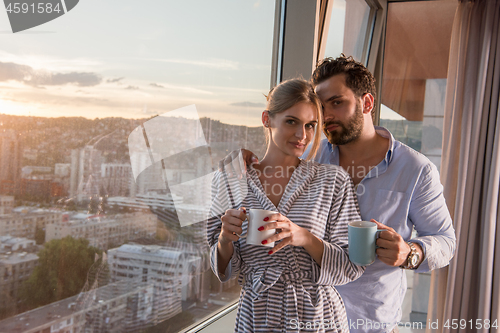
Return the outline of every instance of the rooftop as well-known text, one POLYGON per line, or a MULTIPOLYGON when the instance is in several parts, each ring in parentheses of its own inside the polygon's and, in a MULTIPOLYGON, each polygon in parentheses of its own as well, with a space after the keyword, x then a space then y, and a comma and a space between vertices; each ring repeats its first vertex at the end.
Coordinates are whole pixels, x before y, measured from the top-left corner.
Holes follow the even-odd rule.
POLYGON ((34 329, 44 325, 57 323, 63 319, 82 311, 86 311, 105 302, 109 302, 118 297, 125 296, 143 289, 148 286, 144 285, 135 288, 131 288, 129 283, 125 281, 121 281, 88 292, 84 292, 72 297, 67 298, 63 300, 49 304, 4 320, 0 322, 0 333, 24 332, 30 329, 34 329))
POLYGON ((125 244, 119 247, 107 251, 109 256, 113 253, 123 253, 144 255, 157 257, 161 258, 174 260, 178 260, 182 257, 184 253, 175 249, 157 245, 147 245, 129 244, 125 244))
POLYGON ((23 262, 27 262, 31 261, 38 260, 38 256, 32 253, 22 252, 20 253, 16 252, 12 253, 6 252, 8 253, 0 254, 0 263, 10 265, 19 263, 23 262))

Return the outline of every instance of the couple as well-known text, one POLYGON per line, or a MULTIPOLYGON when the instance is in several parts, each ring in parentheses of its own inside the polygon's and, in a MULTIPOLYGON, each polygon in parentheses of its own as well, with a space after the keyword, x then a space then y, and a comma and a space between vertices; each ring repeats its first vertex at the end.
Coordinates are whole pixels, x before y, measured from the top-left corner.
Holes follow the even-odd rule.
MULTIPOLYGON (((212 268, 222 282, 239 272, 240 280, 244 278, 235 331, 240 332, 300 331, 298 327, 318 331, 388 332, 397 331, 397 324, 401 317, 401 307, 406 289, 406 279, 403 268, 424 272, 447 265, 455 250, 455 237, 436 168, 427 158, 395 140, 386 129, 372 126, 375 92, 373 75, 361 64, 343 56, 336 59, 329 58, 321 62, 313 74, 312 81, 322 106, 322 114, 314 94, 306 94, 309 98, 300 98, 293 94, 281 94, 282 88, 298 80, 288 81, 275 88, 268 97, 268 109, 263 114, 263 122, 269 135, 268 150, 259 165, 251 154, 246 154, 247 163, 253 162, 247 173, 249 194, 238 209, 228 210, 221 220, 211 219, 208 226, 208 240, 211 247, 212 268), (348 261, 346 235, 347 221, 376 219, 384 230, 377 241, 377 260, 359 277, 364 269, 348 261), (279 229, 279 233, 266 241, 279 241, 269 254, 263 247, 247 245, 244 239, 238 239, 244 217, 244 208, 261 208, 280 211, 265 228, 279 229), (315 156, 319 132, 313 128, 322 124, 324 119, 323 129, 328 139, 320 143, 315 160, 332 166, 323 165, 299 159, 308 143, 313 141, 312 147, 303 155, 315 156), (262 174, 265 167, 296 167, 290 178, 262 174), (284 191, 278 195, 262 188, 263 181, 282 185, 284 191), (273 102, 273 97, 278 93, 286 99, 282 104, 273 102), (410 238, 414 226, 420 236, 410 238), (356 197, 359 203, 360 217, 357 210, 356 197)), ((215 179, 215 190, 225 191, 215 179)))

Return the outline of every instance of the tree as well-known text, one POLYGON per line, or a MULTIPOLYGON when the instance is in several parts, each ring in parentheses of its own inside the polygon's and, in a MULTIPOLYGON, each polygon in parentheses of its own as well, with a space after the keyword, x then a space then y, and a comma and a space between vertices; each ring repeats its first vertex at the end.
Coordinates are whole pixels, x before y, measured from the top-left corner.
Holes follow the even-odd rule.
POLYGON ((35 240, 37 245, 40 245, 44 243, 45 241, 45 237, 46 233, 44 228, 36 227, 35 232, 35 240))
MULTIPOLYGON (((88 273, 95 260, 97 254, 101 257, 102 251, 94 247, 90 246, 88 240, 84 239, 77 239, 70 236, 61 239, 53 240, 46 243, 43 249, 38 253, 39 259, 39 263, 29 278, 22 286, 20 292, 23 302, 30 307, 36 307, 48 304, 78 294, 82 289, 86 283, 88 278, 88 273)), ((94 281, 88 281, 91 286, 94 281)), ((92 275, 91 279, 96 277, 92 275)))

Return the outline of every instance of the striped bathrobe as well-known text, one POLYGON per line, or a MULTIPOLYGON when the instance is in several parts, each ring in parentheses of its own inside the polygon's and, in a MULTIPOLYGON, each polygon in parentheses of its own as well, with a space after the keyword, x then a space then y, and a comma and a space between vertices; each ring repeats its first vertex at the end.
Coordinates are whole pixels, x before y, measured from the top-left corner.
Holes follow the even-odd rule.
MULTIPOLYGON (((219 172, 215 174, 212 186, 213 194, 212 212, 221 212, 232 207, 222 207, 228 202, 237 202, 236 207, 257 208, 278 211, 299 226, 305 228, 324 241, 324 253, 320 267, 302 247, 287 246, 272 255, 268 255, 269 247, 250 245, 242 238, 235 242, 233 255, 224 274, 218 273, 217 252, 217 243, 221 228, 220 214, 207 221, 207 237, 211 253, 211 267, 217 277, 223 282, 238 275, 242 286, 234 332, 345 332, 349 331, 343 301, 334 286, 345 284, 358 278, 365 269, 350 262, 348 258, 347 222, 361 220, 352 181, 347 173, 337 166, 320 164, 301 160, 299 165, 292 175, 277 208, 267 197, 255 169, 248 169, 246 180, 247 191, 228 191, 228 181, 235 188, 237 180, 228 180, 225 174, 219 172)), ((247 232, 244 222, 243 233, 247 232)))

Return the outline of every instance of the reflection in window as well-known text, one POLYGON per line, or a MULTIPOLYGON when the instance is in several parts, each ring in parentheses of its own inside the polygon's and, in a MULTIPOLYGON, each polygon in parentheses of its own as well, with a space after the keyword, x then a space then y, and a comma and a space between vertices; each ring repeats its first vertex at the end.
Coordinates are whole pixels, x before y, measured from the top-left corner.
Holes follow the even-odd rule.
POLYGON ((375 9, 369 6, 365 0, 334 0, 330 20, 326 45, 325 50, 325 57, 337 57, 342 53, 351 56, 358 61, 366 64, 368 59, 368 53, 370 46, 375 19, 375 9))
POLYGON ((346 0, 340 0, 338 1, 334 1, 333 3, 327 36, 326 42, 325 53, 325 57, 338 57, 343 51, 344 30, 345 26, 346 6, 346 0))
POLYGON ((367 64, 368 57, 375 20, 375 9, 369 6, 365 0, 348 0, 346 8, 346 25, 344 37, 344 43, 343 52, 347 55, 351 55, 358 61, 367 64))
MULTIPOLYGON (((0 292, 0 330, 15 331, 28 325, 32 331, 93 331, 132 332, 147 331, 148 327, 166 332, 177 332, 234 302, 240 294, 236 279, 221 285, 208 267, 203 225, 199 220, 180 222, 185 215, 197 210, 192 201, 205 189, 193 187, 174 192, 174 186, 194 181, 211 173, 220 159, 233 149, 244 147, 263 154, 264 138, 260 123, 270 79, 275 5, 273 1, 235 3, 223 0, 190 2, 164 1, 147 4, 125 0, 118 7, 112 3, 90 0, 80 3, 67 15, 24 33, 4 35, 0 49, 0 98, 0 292), (181 113, 167 120, 178 125, 168 130, 164 127, 147 139, 131 165, 128 137, 135 131, 151 134, 149 126, 158 116, 194 104, 198 116, 195 120, 181 113), (172 153, 189 138, 188 128, 197 128, 196 137, 203 141, 192 151, 172 153), (165 158, 156 159, 156 147, 162 148, 165 158), (198 158, 208 145, 211 149, 203 160, 198 158)), ((0 17, 0 31, 10 31, 9 22, 0 17)))
POLYGON ((435 1, 427 2, 425 6, 417 2, 399 3, 390 3, 388 9, 384 66, 381 100, 383 105, 381 109, 380 124, 389 129, 398 140, 423 153, 439 168, 440 164, 443 118, 449 48, 452 24, 456 7, 455 3, 435 1), (432 14, 438 11, 444 15, 436 19, 432 14), (403 21, 400 17, 407 17, 403 21))
MULTIPOLYGON (((386 35, 381 96, 380 125, 388 129, 396 139, 425 154, 438 168, 440 167, 445 93, 446 87, 448 62, 452 25, 457 3, 445 1, 427 1, 425 2, 392 2, 388 3, 386 35)), ((408 288, 403 305, 403 313, 402 322, 417 322, 426 323, 429 288, 430 284, 430 273, 415 274, 411 271, 407 271, 408 288)))

